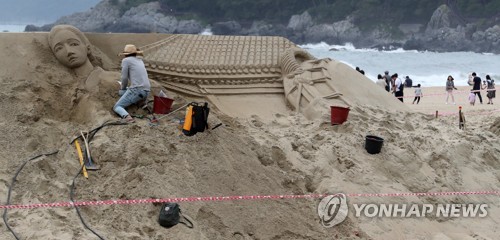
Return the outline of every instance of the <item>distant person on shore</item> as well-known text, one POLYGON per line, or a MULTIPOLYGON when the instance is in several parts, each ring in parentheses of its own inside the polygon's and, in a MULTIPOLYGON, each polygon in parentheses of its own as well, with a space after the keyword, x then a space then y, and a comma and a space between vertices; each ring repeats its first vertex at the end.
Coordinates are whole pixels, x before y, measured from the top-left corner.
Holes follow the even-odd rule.
POLYGON ((395 83, 396 79, 398 79, 398 77, 397 73, 394 73, 396 74, 391 75, 390 80, 391 78, 391 91, 395 92, 395 83), (394 77, 391 77, 395 75, 396 77, 396 78, 392 78, 394 77))
POLYGON ((494 80, 492 79, 491 79, 490 75, 486 75, 486 82, 487 96, 489 100, 487 104, 493 104, 492 99, 496 97, 496 93, 494 80))
POLYGON ((356 71, 364 75, 365 75, 365 74, 364 70, 363 70, 358 67, 354 68, 356 69, 356 71))
POLYGON ((386 91, 389 92, 390 92, 392 86, 391 85, 391 77, 389 75, 389 71, 386 70, 385 73, 384 77, 386 81, 386 91))
POLYGON ((378 73, 377 80, 376 84, 380 86, 385 89, 386 89, 387 85, 385 80, 380 73, 379 75, 378 73))
POLYGON ((473 84, 474 82, 473 88, 474 92, 479 98, 481 104, 483 103, 481 93, 480 94, 481 86, 481 78, 477 76, 475 72, 472 73, 473 79, 473 84))
POLYGON ((468 82, 469 86, 473 86, 474 82, 473 83, 474 76, 473 78, 472 74, 473 73, 469 74, 468 78, 468 82))
POLYGON ((401 79, 399 78, 397 73, 396 73, 391 76, 392 80, 394 83, 393 91, 395 95, 395 97, 399 99, 401 102, 405 102, 403 100, 403 91, 404 85, 401 79))
POLYGON ((418 105, 421 98, 422 97, 423 97, 421 86, 421 84, 418 84, 415 89, 415 96, 414 100, 412 104, 416 104, 415 103, 416 100, 418 105))
POLYGON ((468 97, 471 106, 474 106, 475 105, 476 95, 474 91, 475 90, 471 90, 470 94, 469 95, 469 99, 468 97))
POLYGON ((453 90, 457 90, 457 89, 454 85, 454 79, 450 74, 447 79, 446 86, 447 96, 445 104, 448 104, 448 100, 451 95, 452 100, 454 105, 456 104, 454 99, 453 90))
POLYGON ((413 87, 412 83, 412 79, 409 78, 409 76, 406 76, 405 79, 405 87, 411 88, 412 87, 413 87))

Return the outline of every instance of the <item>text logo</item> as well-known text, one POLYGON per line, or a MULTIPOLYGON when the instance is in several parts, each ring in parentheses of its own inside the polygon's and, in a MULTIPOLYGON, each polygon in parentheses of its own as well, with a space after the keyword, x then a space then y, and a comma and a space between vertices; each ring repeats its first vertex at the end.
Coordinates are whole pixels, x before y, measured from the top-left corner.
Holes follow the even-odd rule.
POLYGON ((344 194, 338 193, 340 194, 331 195, 326 197, 321 200, 319 204, 317 209, 321 222, 324 227, 332 227, 339 224, 344 221, 347 217, 348 211, 347 199, 344 194))
POLYGON ((482 218, 486 217, 488 213, 488 204, 408 204, 353 204, 356 217, 364 216, 369 218, 376 217, 388 217, 411 218, 418 218, 431 216, 435 217, 456 218, 460 217, 469 218, 473 218, 477 217, 482 218))

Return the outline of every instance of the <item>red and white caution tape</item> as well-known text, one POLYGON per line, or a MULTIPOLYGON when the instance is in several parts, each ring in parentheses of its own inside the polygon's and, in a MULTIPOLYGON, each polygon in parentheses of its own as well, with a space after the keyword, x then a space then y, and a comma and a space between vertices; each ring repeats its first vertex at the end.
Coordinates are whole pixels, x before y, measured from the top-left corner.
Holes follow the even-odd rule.
MULTIPOLYGON (((151 203, 180 202, 211 202, 228 201, 251 200, 271 200, 294 199, 314 199, 328 196, 336 194, 308 194, 304 195, 258 195, 236 196, 195 197, 173 198, 152 199, 114 200, 89 201, 67 202, 42 203, 34 204, 4 205, 0 205, 0 209, 24 209, 47 208, 65 207, 84 206, 118 205, 144 204, 151 203)), ((419 196, 446 196, 469 195, 493 195, 498 196, 500 195, 500 191, 469 191, 467 192, 439 192, 417 193, 371 193, 349 194, 344 194, 349 197, 396 197, 419 196)))
MULTIPOLYGON (((491 115, 493 113, 500 112, 500 109, 496 109, 498 110, 484 111, 469 112, 467 113, 475 116, 480 115, 491 115)), ((438 116, 458 116, 458 111, 456 112, 438 112, 438 116)), ((435 114, 435 113, 433 114, 428 114, 434 116, 435 114)), ((464 111, 463 111, 464 113, 466 112, 464 111)))

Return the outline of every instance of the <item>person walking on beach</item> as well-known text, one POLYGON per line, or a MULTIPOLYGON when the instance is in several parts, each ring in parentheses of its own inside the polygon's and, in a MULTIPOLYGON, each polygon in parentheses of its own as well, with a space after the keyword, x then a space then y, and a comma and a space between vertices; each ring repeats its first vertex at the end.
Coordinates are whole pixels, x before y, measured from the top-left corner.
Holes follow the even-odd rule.
POLYGON ((394 90, 395 97, 399 99, 401 102, 405 102, 403 100, 403 83, 401 79, 399 78, 397 73, 396 73, 391 76, 391 77, 394 83, 393 92, 394 90))
POLYGON ((472 73, 473 79, 473 89, 474 93, 478 96, 481 104, 483 103, 480 91, 481 89, 481 78, 477 76, 475 72, 472 73))
POLYGON ((386 70, 385 73, 384 77, 386 82, 386 91, 389 92, 390 92, 391 88, 391 77, 389 75, 389 71, 386 70))
POLYGON ((448 76, 446 84, 446 89, 447 93, 446 104, 448 104, 448 100, 450 96, 450 94, 453 102, 453 104, 456 104, 454 98, 453 94, 453 90, 457 90, 457 89, 454 85, 454 81, 453 83, 454 78, 450 75, 451 76, 448 76))
POLYGON ((150 91, 151 87, 146 68, 142 59, 136 56, 142 56, 142 52, 137 49, 135 45, 127 44, 120 55, 124 57, 121 63, 122 70, 121 71, 121 90, 118 92, 121 97, 114 106, 113 109, 117 114, 128 122, 134 122, 134 120, 125 109, 125 108, 142 100, 146 99, 150 91))
POLYGON ((491 79, 490 75, 486 75, 487 91, 487 96, 489 100, 487 104, 493 104, 492 99, 495 98, 496 95, 495 84, 493 79, 491 79))
POLYGON ((422 90, 420 87, 421 87, 421 84, 418 84, 415 89, 415 96, 414 100, 412 104, 416 104, 415 103, 416 100, 418 105, 419 104, 420 98, 423 97, 422 90))
POLYGON ((470 94, 469 95, 469 99, 468 97, 471 106, 474 106, 475 105, 475 101, 476 97, 474 90, 471 90, 470 94))
POLYGON ((387 85, 385 80, 380 73, 379 75, 378 73, 377 80, 376 84, 380 86, 385 89, 386 89, 387 85))

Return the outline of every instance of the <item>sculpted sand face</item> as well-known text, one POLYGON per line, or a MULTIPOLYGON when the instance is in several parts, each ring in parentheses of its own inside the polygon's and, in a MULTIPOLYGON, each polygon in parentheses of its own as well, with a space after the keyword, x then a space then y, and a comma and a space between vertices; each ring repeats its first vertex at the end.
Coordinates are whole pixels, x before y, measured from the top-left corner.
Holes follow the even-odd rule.
POLYGON ((82 77, 87 76, 92 72, 93 68, 89 58, 90 52, 90 46, 89 42, 83 34, 79 30, 72 26, 66 25, 58 25, 52 28, 48 38, 50 47, 58 61, 65 66, 74 70, 77 75, 82 77))
POLYGON ((55 44, 51 47, 54 53, 59 62, 66 66, 70 68, 76 68, 82 66, 88 60, 87 55, 87 49, 83 43, 79 40, 76 34, 66 30, 62 30, 56 35, 53 40, 55 44))

